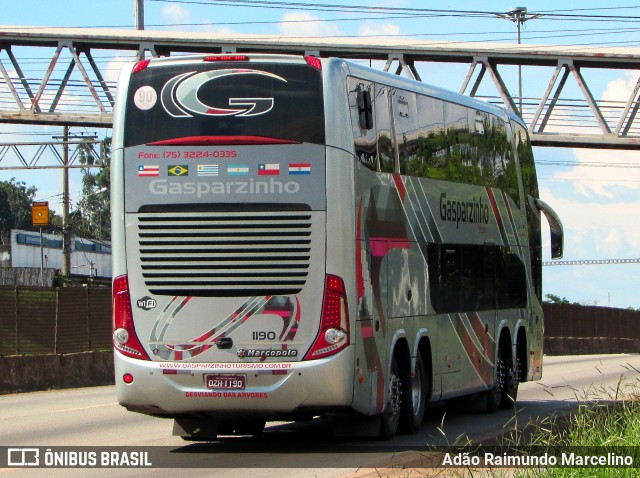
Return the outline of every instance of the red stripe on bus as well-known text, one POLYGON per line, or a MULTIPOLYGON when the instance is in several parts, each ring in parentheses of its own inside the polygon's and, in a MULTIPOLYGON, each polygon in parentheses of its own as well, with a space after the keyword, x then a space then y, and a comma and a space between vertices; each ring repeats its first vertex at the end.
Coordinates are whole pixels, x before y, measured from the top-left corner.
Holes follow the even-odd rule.
POLYGON ((299 141, 268 137, 258 136, 186 136, 188 137, 175 138, 148 143, 147 146, 197 146, 220 145, 254 145, 277 144, 300 144, 299 141))
POLYGON ((493 366, 485 359, 469 334, 459 314, 455 314, 455 328, 458 336, 468 357, 482 381, 487 385, 491 384, 493 380, 493 366))
POLYGON ((358 207, 357 221, 356 240, 356 278, 357 294, 357 298, 358 304, 365 294, 364 287, 364 280, 362 258, 361 226, 362 206, 362 196, 358 207))
POLYGON ((506 233, 504 226, 498 207, 496 200, 494 196, 493 192, 490 187, 486 187, 486 189, 498 227, 503 240, 503 244, 507 244, 506 233))
POLYGON ((396 187, 400 196, 401 201, 403 204, 406 196, 406 188, 402 179, 401 175, 397 174, 393 174, 393 178, 396 185, 396 187))
POLYGON ((370 238, 369 240, 371 251, 372 256, 377 257, 383 257, 391 250, 395 248, 410 249, 410 243, 407 239, 389 238, 385 238, 378 237, 374 238, 370 238))
POLYGON ((494 342, 488 333, 478 314, 475 312, 468 315, 470 323, 473 329, 476 336, 483 345, 485 355, 489 360, 493 361, 493 346, 494 342))

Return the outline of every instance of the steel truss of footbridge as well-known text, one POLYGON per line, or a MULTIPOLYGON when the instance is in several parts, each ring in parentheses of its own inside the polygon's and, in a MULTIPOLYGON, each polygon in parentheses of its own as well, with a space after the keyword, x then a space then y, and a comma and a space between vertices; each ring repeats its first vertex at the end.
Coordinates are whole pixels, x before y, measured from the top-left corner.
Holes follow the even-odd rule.
MULTIPOLYGON (((429 83, 430 76, 442 76, 444 67, 450 67, 450 87, 462 93, 502 105, 522 117, 528 127, 533 145, 541 146, 626 149, 640 149, 640 121, 636 118, 640 105, 640 48, 619 48, 486 43, 432 42, 365 37, 351 38, 317 38, 176 32, 168 31, 24 27, 0 26, 0 123, 98 127, 110 128, 117 89, 117 73, 125 62, 143 58, 194 53, 263 53, 332 56, 368 62, 383 69, 429 83), (603 80, 629 83, 628 91, 618 98, 595 98, 593 88, 603 89, 603 80), (538 91, 519 98, 509 91, 507 83, 515 85, 518 66, 527 92, 538 91)), ((17 169, 37 168, 45 155, 22 152, 21 148, 35 150, 15 143, 0 143, 0 169, 7 169, 2 160, 12 154, 20 160, 17 169)), ((52 141, 43 148, 57 149, 56 142, 52 141)), ((99 157, 93 165, 100 166, 99 157)))

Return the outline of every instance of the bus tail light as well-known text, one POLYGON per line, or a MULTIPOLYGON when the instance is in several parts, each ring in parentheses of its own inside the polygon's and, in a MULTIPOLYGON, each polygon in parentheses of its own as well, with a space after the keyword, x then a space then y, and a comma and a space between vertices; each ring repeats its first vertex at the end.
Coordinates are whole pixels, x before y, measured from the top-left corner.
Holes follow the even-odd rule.
POLYGON ((113 288, 113 325, 114 331, 113 335, 114 347, 123 354, 129 357, 146 360, 150 360, 136 334, 134 324, 130 296, 128 288, 128 280, 125 274, 114 279, 113 288))
POLYGON ((132 71, 132 75, 137 73, 147 68, 150 62, 150 59, 145 59, 147 60, 142 60, 137 62, 134 66, 132 71))
POLYGON ((337 276, 327 274, 326 278, 320 328, 318 335, 311 348, 303 360, 310 360, 322 358, 336 353, 343 349, 349 345, 349 318, 346 291, 343 280, 337 276))
POLYGON ((249 57, 246 55, 212 55, 204 57, 203 61, 208 62, 219 62, 240 61, 249 61, 249 57))
POLYGON ((305 56, 304 58, 308 65, 318 70, 322 70, 322 64, 320 58, 313 56, 305 56))

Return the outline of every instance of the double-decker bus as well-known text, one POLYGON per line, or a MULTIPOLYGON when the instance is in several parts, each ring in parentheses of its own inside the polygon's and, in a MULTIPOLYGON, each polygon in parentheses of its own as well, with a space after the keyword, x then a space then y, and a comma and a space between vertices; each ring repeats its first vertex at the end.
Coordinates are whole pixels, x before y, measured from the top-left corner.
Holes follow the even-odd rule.
POLYGON ((249 54, 174 57, 141 61, 122 71, 115 111, 111 170, 112 210, 114 343, 117 401, 129 410, 174 420, 174 433, 188 439, 212 439, 221 434, 259 434, 267 421, 331 416, 338 427, 385 438, 420 429, 428 404, 473 394, 490 411, 514 405, 519 382, 541 378, 543 318, 541 303, 541 213, 547 216, 551 231, 551 256, 562 257, 562 226, 556 214, 539 199, 533 155, 526 128, 520 119, 491 104, 336 58, 249 54))

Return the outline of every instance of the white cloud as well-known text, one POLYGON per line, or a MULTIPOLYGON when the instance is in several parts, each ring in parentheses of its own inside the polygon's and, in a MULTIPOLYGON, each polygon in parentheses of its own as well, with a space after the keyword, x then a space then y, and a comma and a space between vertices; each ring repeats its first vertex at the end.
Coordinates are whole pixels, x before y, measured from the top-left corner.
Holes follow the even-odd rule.
POLYGON ((621 101, 626 102, 634 88, 640 75, 638 72, 627 72, 623 77, 613 80, 608 84, 606 89, 603 94, 602 99, 606 101, 621 101))
POLYGON ((188 10, 177 4, 170 4, 163 7, 161 11, 162 16, 170 22, 173 23, 184 23, 188 21, 190 14, 188 10))
MULTIPOLYGON (((593 259, 628 259, 638 257, 640 250, 640 228, 635 219, 640 209, 640 199, 628 203, 610 202, 597 203, 567 199, 546 189, 541 189, 541 197, 552 206, 561 218, 565 233, 564 258, 568 260, 593 259)), ((567 298, 572 301, 618 307, 640 307, 637 291, 637 264, 623 265, 590 265, 545 267, 543 272, 544 294, 553 293, 567 298)), ((544 260, 549 260, 549 231, 547 225, 543 223, 543 240, 544 260)))
POLYGON ((358 34, 361 36, 374 36, 381 35, 385 36, 394 35, 399 35, 401 31, 399 26, 394 24, 379 24, 368 20, 365 24, 360 27, 358 34))
POLYGON ((237 34, 237 32, 231 28, 227 27, 220 27, 216 26, 215 22, 207 21, 209 20, 204 20, 202 25, 198 26, 197 31, 227 35, 237 34))
POLYGON ((640 152, 632 151, 585 149, 574 149, 572 153, 581 166, 577 166, 568 171, 554 174, 553 179, 572 181, 575 192, 586 198, 601 197, 609 199, 615 199, 614 188, 624 188, 630 190, 638 190, 640 186, 640 168, 630 166, 640 166, 640 152), (600 163, 600 166, 588 166, 589 163, 600 163), (630 167, 615 167, 614 164, 621 164, 630 167), (608 163, 612 166, 603 166, 608 163))
POLYGON ((319 21, 322 18, 303 12, 283 14, 282 20, 278 27, 282 35, 287 36, 331 37, 341 35, 340 28, 327 22, 319 21))
MULTIPOLYGON (((622 259, 638 257, 640 252, 640 223, 636 219, 640 210, 640 198, 637 192, 640 188, 640 170, 636 167, 614 167, 615 163, 640 167, 640 152, 633 151, 586 149, 568 150, 579 165, 563 172, 553 174, 551 180, 541 180, 541 197, 554 208, 562 220, 565 233, 565 259, 622 259), (587 162, 609 166, 600 167, 586 166, 587 162)), ((555 293, 573 300, 596 302, 606 306, 612 299, 612 305, 620 307, 633 306, 638 307, 637 287, 631 278, 637 274, 637 264, 624 265, 599 265, 545 268, 545 292, 555 293)), ((609 82, 602 95, 602 100, 626 102, 636 84, 637 74, 627 74, 609 82)), ((537 151, 538 158, 544 154, 545 159, 553 159, 553 150, 537 151)), ((548 230, 543 231, 544 250, 549 251, 548 230)), ((576 133, 568 128, 564 128, 562 132, 576 133)), ((545 251, 546 261, 549 254, 545 251)))
MULTIPOLYGON (((636 151, 585 149, 575 149, 571 151, 575 158, 581 165, 568 171, 555 174, 553 178, 563 180, 573 180, 574 190, 580 195, 587 198, 596 197, 603 197, 609 199, 615 199, 614 188, 624 188, 630 190, 640 190, 640 167, 614 167, 621 163, 628 166, 640 166, 640 152, 636 151), (587 166, 588 163, 610 163, 611 167, 603 167, 587 166)), ((626 102, 635 87, 639 73, 626 73, 623 77, 610 81, 602 96, 602 101, 619 101, 626 102)))
MULTIPOLYGON (((553 207, 562 220, 565 234, 565 257, 569 259, 590 259, 599 258, 610 259, 637 256, 640 249, 640 228, 635 220, 640 210, 640 198, 630 202, 606 202, 598 203, 578 201, 562 197, 546 188, 541 190, 541 197, 553 207)), ((542 234, 546 250, 548 250, 548 230, 542 234)))
POLYGON ((101 72, 104 78, 107 83, 116 83, 119 78, 120 72, 126 64, 135 62, 137 58, 132 55, 126 56, 118 54, 111 59, 104 68, 101 68, 101 72))

